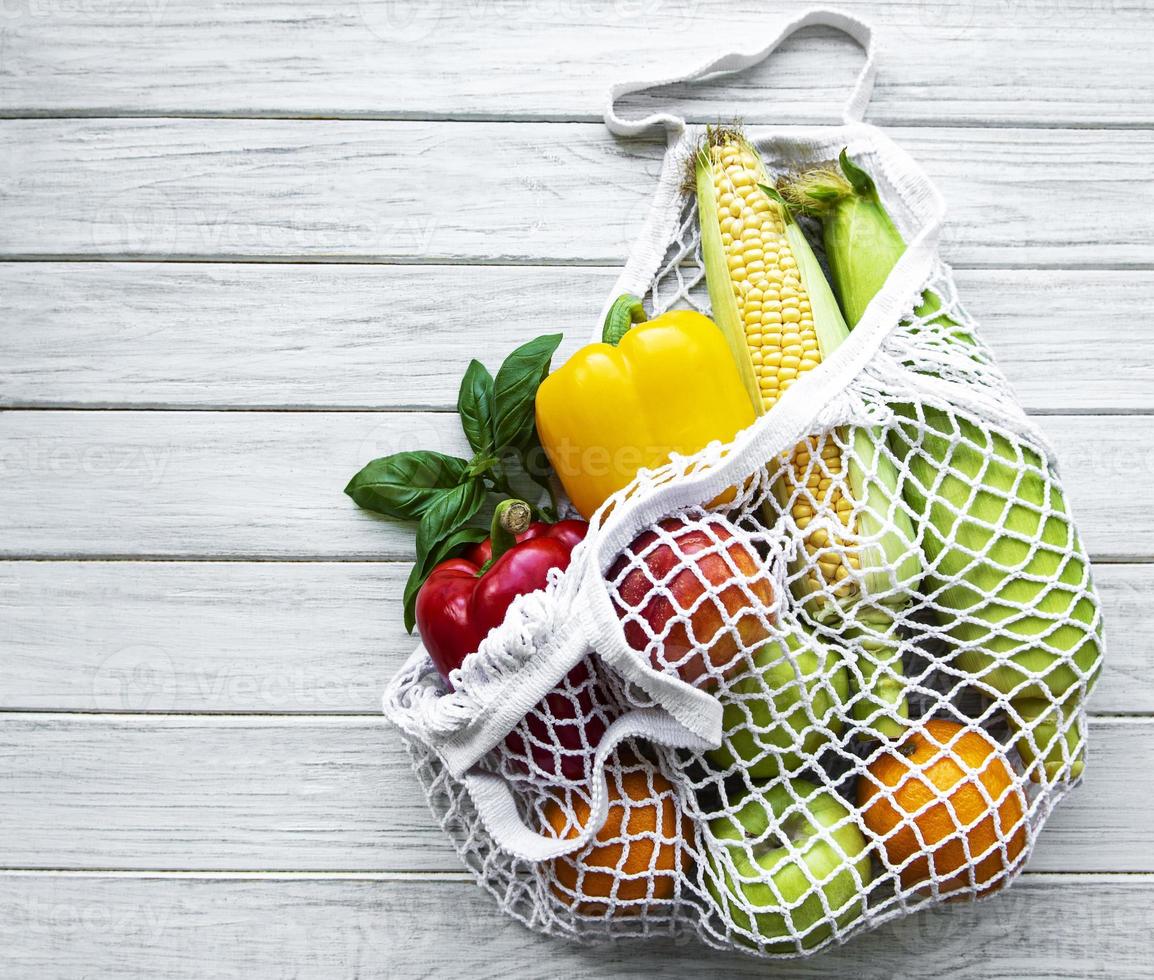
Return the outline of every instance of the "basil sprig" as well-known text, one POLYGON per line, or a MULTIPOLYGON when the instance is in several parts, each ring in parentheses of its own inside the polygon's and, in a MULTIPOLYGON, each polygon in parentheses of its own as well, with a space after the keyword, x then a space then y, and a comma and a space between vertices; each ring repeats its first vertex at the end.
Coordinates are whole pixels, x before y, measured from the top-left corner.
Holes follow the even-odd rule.
POLYGON ((536 431, 534 406, 537 389, 549 372, 551 359, 563 336, 557 334, 538 337, 513 351, 504 361, 494 378, 481 362, 472 359, 460 384, 457 406, 462 428, 474 454, 470 460, 431 451, 407 451, 373 460, 354 476, 344 490, 360 507, 397 520, 417 523, 416 560, 404 590, 404 618, 407 631, 413 631, 416 594, 435 566, 468 545, 484 540, 488 530, 475 520, 491 493, 506 497, 525 496, 513 487, 516 480, 526 477, 547 491, 550 503, 537 507, 538 514, 546 520, 557 520, 556 506, 550 471, 536 431))

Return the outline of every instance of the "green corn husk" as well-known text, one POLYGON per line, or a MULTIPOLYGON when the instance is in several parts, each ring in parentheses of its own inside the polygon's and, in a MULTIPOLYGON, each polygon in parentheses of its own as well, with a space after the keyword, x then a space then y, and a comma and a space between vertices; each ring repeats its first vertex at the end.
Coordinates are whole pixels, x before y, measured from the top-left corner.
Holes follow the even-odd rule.
MULTIPOLYGON (((1033 778, 1079 777, 1084 767, 1083 741, 1077 711, 1101 670, 1101 624, 1095 605, 1079 587, 1088 575, 1088 559, 1072 527, 1062 494, 1040 476, 1046 465, 1035 451, 937 408, 902 405, 894 409, 905 422, 890 436, 893 453, 906 461, 912 477, 902 488, 909 506, 927 517, 923 546, 930 572, 925 584, 955 650, 958 666, 1010 701, 1009 721, 1018 733, 1016 744, 1033 778), (1051 513, 1043 525, 1038 509, 1048 503, 1051 513), (1029 549, 1038 540, 1056 550, 1029 549)), ((819 218, 834 285, 849 323, 855 326, 907 247, 878 197, 874 182, 842 152, 839 170, 820 170, 788 180, 781 188, 791 205, 819 218)), ((974 341, 943 315, 931 322, 949 329, 951 340, 963 350, 974 341)), ((917 316, 930 316, 943 307, 937 295, 925 294, 917 316)))
MULTIPOLYGON (((846 487, 853 503, 853 526, 845 536, 830 531, 835 547, 828 552, 816 547, 792 563, 791 591, 815 621, 832 626, 843 623, 838 633, 861 651, 856 664, 859 692, 851 710, 861 734, 893 738, 902 736, 909 711, 895 616, 911 601, 911 591, 921 576, 921 556, 914 539, 913 524, 897 493, 898 475, 891 459, 878 450, 885 437, 868 429, 838 430, 838 442, 851 446, 844 458, 846 487), (837 553, 856 566, 848 577, 834 582, 817 577, 815 559, 837 553)), ((767 177, 755 150, 734 130, 711 130, 696 160, 695 177, 707 282, 715 320, 730 344, 757 412, 772 411, 772 403, 765 402, 758 380, 774 368, 755 364, 739 300, 753 284, 752 278, 735 281, 722 227, 723 219, 739 213, 744 226, 758 225, 767 258, 782 242, 796 265, 796 276, 812 312, 819 357, 827 358, 850 333, 831 289, 806 239, 775 191, 765 186, 767 177), (743 160, 737 172, 741 184, 724 185, 731 202, 720 206, 716 194, 723 164, 719 154, 738 152, 743 160)), ((807 467, 795 464, 798 454, 786 454, 774 490, 780 509, 791 511, 807 482, 807 467)), ((780 269, 762 274, 772 279, 780 269)))
MULTIPOLYGON (((821 602, 813 615, 822 623, 845 617, 858 624, 847 629, 843 635, 856 641, 862 652, 857 665, 861 674, 860 697, 852 703, 852 716, 875 733, 893 739, 903 735, 904 725, 885 713, 890 709, 903 720, 909 717, 900 647, 897 643, 896 615, 910 602, 910 590, 921 576, 922 568, 911 518, 895 499, 898 495, 898 474, 891 460, 878 450, 886 437, 880 432, 858 427, 852 430, 852 451, 847 454, 847 481, 852 499, 862 505, 857 512, 856 528, 861 539, 858 550, 863 578, 860 593, 832 603, 826 594, 812 593, 811 604, 821 602)), ((797 222, 787 218, 785 232, 813 307, 824 360, 849 336, 849 329, 817 259, 797 222)), ((799 587, 804 588, 807 580, 801 577, 799 587)))

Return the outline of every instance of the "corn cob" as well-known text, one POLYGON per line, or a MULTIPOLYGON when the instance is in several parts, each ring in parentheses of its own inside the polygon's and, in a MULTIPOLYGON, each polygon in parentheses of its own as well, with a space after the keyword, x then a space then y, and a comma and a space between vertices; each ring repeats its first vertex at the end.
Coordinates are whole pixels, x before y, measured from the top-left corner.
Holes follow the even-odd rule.
MULTIPOLYGON (((1016 744, 1034 779, 1054 779, 1066 771, 1072 779, 1082 773, 1084 749, 1077 709, 1101 672, 1101 621, 1090 594, 1088 560, 1072 527, 1062 493, 1043 476, 1047 467, 1036 451, 932 406, 894 406, 909 423, 896 429, 890 441, 895 454, 904 459, 912 477, 902 487, 910 507, 928 518, 922 541, 929 575, 926 582, 941 623, 954 643, 957 664, 976 678, 991 696, 1004 695, 1011 703, 1008 719, 1017 732, 1016 744), (1031 548, 1029 542, 1041 542, 1050 548, 1031 548)), ((881 202, 871 177, 850 161, 843 150, 840 169, 825 169, 796 177, 782 186, 791 204, 819 218, 834 284, 849 323, 855 326, 905 250, 905 244, 881 202)), ((974 340, 945 315, 932 319, 960 349, 973 349, 974 340)), ((926 293, 916 314, 929 318, 943 307, 937 295, 926 293)))
MULTIPOLYGON (((846 621, 840 635, 858 645, 859 693, 852 710, 864 731, 888 737, 898 737, 909 712, 893 616, 905 604, 922 571, 910 519, 901 506, 893 463, 877 451, 882 438, 866 429, 857 428, 808 437, 781 460, 774 490, 779 505, 800 531, 804 551, 793 564, 791 588, 813 617, 823 623, 846 621)), ((768 178, 757 152, 734 130, 710 130, 696 158, 695 174, 706 274, 713 316, 729 342, 757 413, 770 412, 797 379, 818 366, 848 335, 848 328, 805 236, 766 185, 768 178)))

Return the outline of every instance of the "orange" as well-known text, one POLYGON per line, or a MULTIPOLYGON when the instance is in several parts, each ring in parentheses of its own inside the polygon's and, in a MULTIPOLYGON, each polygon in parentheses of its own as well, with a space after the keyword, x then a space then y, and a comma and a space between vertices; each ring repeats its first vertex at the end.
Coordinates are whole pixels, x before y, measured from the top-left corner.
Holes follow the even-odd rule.
MULTIPOLYGON (((654 770, 636 769, 617 775, 608 773, 609 803, 607 820, 592 842, 577 852, 553 860, 557 882, 553 885, 553 893, 585 915, 606 915, 612 907, 608 901, 589 901, 590 898, 640 903, 613 907, 614 914, 638 914, 644 907, 640 900, 666 900, 674 895, 679 845, 677 801, 670 781, 654 770)), ((574 794, 569 805, 576 827, 556 800, 549 800, 544 809, 545 816, 556 837, 575 837, 591 816, 588 802, 574 794)))
POLYGON ((902 888, 913 888, 937 877, 942 894, 976 885, 979 894, 997 889, 1005 878, 993 881, 1002 871, 1014 867, 1026 846, 1025 800, 1000 746, 984 732, 949 721, 936 719, 909 733, 895 749, 878 756, 858 782, 858 803, 868 829, 881 840, 890 866, 900 867, 902 888), (974 863, 972 882, 970 876, 971 859, 974 863))

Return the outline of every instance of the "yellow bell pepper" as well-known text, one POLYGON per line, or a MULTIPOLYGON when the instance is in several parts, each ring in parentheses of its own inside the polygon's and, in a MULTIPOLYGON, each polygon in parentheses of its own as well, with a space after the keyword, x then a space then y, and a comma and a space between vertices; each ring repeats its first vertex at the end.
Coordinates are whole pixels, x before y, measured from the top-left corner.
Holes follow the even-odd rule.
POLYGON ((627 294, 615 301, 604 323, 603 342, 584 347, 544 380, 536 395, 536 423, 541 442, 573 505, 587 519, 615 492, 629 485, 640 468, 655 468, 667 462, 671 453, 691 455, 715 440, 728 441, 755 421, 754 410, 724 336, 712 320, 694 311, 676 310, 647 321, 640 299, 627 294))

